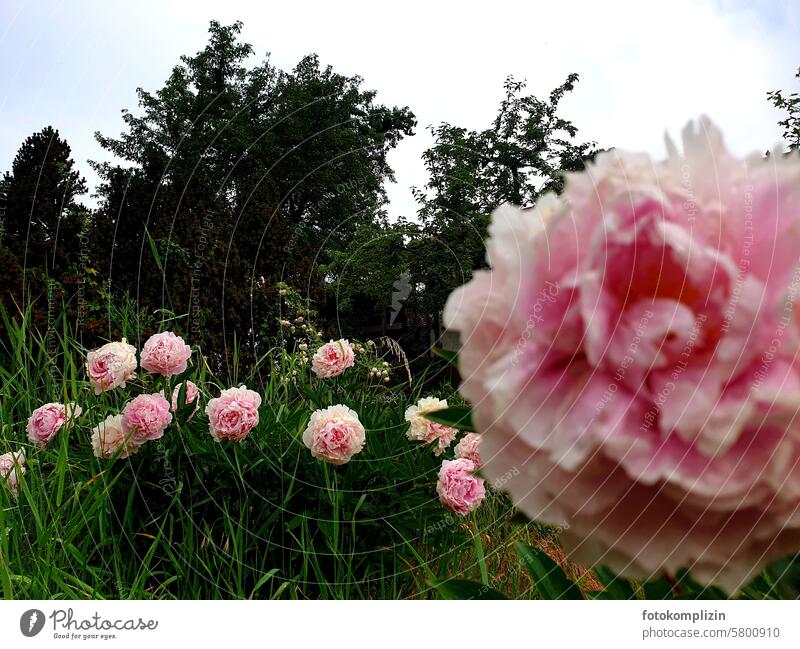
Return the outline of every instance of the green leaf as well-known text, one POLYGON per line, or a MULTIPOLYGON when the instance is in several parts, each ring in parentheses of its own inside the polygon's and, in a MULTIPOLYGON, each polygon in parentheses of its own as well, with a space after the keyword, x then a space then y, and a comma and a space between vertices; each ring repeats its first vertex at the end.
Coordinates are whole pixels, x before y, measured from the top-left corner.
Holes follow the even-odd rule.
POLYGON ((153 255, 155 261, 159 270, 163 273, 163 269, 162 264, 155 241, 147 229, 145 227, 145 232, 147 236, 150 248, 153 255))
POLYGON ((443 424, 464 432, 476 432, 472 422, 472 413, 471 408, 460 406, 456 406, 424 414, 425 418, 438 423, 443 424))
POLYGON ((259 589, 265 584, 269 581, 279 572, 279 568, 273 568, 263 575, 261 577, 256 583, 250 594, 249 599, 252 600, 259 589))
POLYGON ((646 600, 654 599, 658 600, 663 599, 672 599, 672 584, 662 576, 656 579, 647 581, 642 584, 646 600))
POLYGON ((584 599, 583 595, 578 586, 568 578, 561 568, 545 553, 541 550, 527 546, 521 543, 516 543, 516 548, 542 599, 584 599))
POLYGON ((634 591, 632 587, 628 581, 618 576, 612 571, 605 567, 599 566, 594 568, 594 572, 605 588, 604 592, 607 593, 610 599, 622 600, 627 599, 636 599, 634 591))
POLYGON ((457 351, 434 347, 432 350, 434 354, 445 360, 448 364, 452 366, 457 368, 458 357, 458 353, 457 351))
POLYGON ((444 599, 453 600, 488 600, 507 599, 503 594, 479 582, 460 579, 448 579, 446 580, 438 580, 433 584, 437 590, 444 599))
POLYGON ((303 385, 298 385, 299 390, 308 398, 315 407, 321 408, 325 406, 323 401, 318 394, 313 391, 310 387, 303 385))

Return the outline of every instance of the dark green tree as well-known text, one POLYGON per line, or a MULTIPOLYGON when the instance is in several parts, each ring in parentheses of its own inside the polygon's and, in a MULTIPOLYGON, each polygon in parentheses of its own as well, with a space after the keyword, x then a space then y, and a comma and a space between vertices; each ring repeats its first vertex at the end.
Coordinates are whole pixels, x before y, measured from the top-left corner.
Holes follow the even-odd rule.
POLYGON ((76 292, 78 280, 76 273, 81 254, 81 232, 90 215, 77 198, 86 192, 86 183, 76 169, 69 145, 53 127, 49 126, 25 139, 13 160, 11 171, 4 174, 2 181, 0 240, 0 298, 8 313, 18 313, 30 306, 32 323, 46 328, 49 314, 55 304, 61 305, 62 300, 69 302, 76 292))
POLYGON ((69 144, 50 125, 24 140, 13 161, 11 171, 4 176, 6 199, 3 223, 4 243, 20 261, 22 268, 42 269, 52 276, 65 272, 75 257, 77 234, 86 211, 75 199, 87 191, 85 181, 76 169, 69 144))
POLYGON ((132 290, 145 308, 190 315, 199 304, 204 320, 202 342, 209 347, 219 346, 211 332, 224 332, 225 341, 249 339, 255 350, 272 288, 279 279, 319 296, 326 290, 317 267, 345 249, 356 231, 371 220, 386 201, 384 183, 394 177, 385 157, 404 135, 411 134, 415 121, 408 108, 389 108, 375 102, 375 92, 362 89, 360 77, 348 77, 320 65, 317 56, 306 56, 290 73, 279 70, 267 60, 248 68, 253 47, 238 41, 241 23, 225 26, 212 21, 208 45, 196 55, 183 57, 161 89, 153 93, 138 89, 140 112, 122 111, 126 129, 117 139, 97 133, 98 142, 123 162, 95 164, 101 178, 97 237, 103 269, 118 290, 132 290))
POLYGON ((572 74, 544 100, 524 94, 525 84, 510 77, 505 82, 505 95, 494 122, 485 130, 475 131, 445 123, 431 128, 436 142, 423 156, 430 177, 427 186, 414 192, 422 205, 419 214, 422 224, 421 236, 410 242, 413 277, 424 278, 425 289, 417 295, 416 306, 438 322, 438 314, 452 289, 469 280, 474 270, 484 265, 484 241, 491 211, 505 202, 523 206, 532 205, 545 191, 561 191, 564 172, 581 170, 586 160, 597 154, 595 142, 579 142, 575 125, 559 115, 560 104, 566 94, 572 91, 578 79, 578 74, 572 74))
POLYGON ((372 220, 361 225, 353 237, 347 249, 333 253, 330 262, 320 268, 330 285, 331 303, 328 310, 335 313, 342 335, 360 337, 365 327, 381 328, 374 333, 386 333, 388 326, 400 322, 399 317, 414 288, 410 278, 410 260, 407 243, 418 233, 418 226, 402 218, 390 221, 384 212, 372 220))

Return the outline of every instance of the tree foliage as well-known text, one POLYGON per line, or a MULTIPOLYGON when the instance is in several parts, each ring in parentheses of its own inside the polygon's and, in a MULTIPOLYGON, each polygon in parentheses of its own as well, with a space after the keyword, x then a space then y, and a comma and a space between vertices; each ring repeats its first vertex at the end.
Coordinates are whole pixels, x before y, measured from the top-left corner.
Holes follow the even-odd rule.
POLYGON ((431 128, 436 143, 422 155, 430 178, 425 188, 414 190, 422 206, 419 215, 422 225, 422 235, 411 244, 414 276, 425 278, 423 294, 418 301, 425 312, 435 314, 440 310, 452 289, 469 280, 473 271, 484 264, 484 240, 492 210, 506 202, 524 206, 533 204, 539 196, 548 191, 561 191, 564 172, 581 170, 586 160, 597 154, 595 143, 577 140, 578 130, 574 124, 560 115, 560 103, 574 88, 579 76, 572 74, 545 99, 524 93, 525 83, 509 77, 504 84, 505 94, 496 117, 488 128, 476 131, 446 123, 431 128))
POLYGON ((7 196, 5 207, 4 227, 5 243, 23 262, 24 267, 42 267, 52 271, 64 272, 70 262, 74 261, 75 241, 84 209, 76 202, 76 198, 87 191, 85 181, 76 169, 69 144, 61 138, 58 131, 49 126, 25 139, 13 160, 11 172, 4 176, 4 185, 7 196))
POLYGON ((3 304, 9 312, 16 313, 29 304, 32 309, 32 320, 43 327, 54 314, 52 303, 76 289, 76 270, 80 260, 81 248, 80 241, 83 229, 90 220, 88 212, 76 199, 87 191, 86 182, 76 169, 70 147, 55 128, 49 126, 30 136, 23 142, 12 163, 11 171, 4 174, 0 199, 2 223, 0 246, 0 286, 3 304))
MULTIPOLYGON (((784 129, 783 136, 788 143, 789 149, 792 151, 800 150, 800 92, 785 93, 780 90, 767 92, 768 98, 776 108, 786 112, 786 118, 777 122, 784 129)), ((795 77, 800 79, 800 69, 799 67, 795 77)))
POLYGON ((305 56, 290 73, 276 68, 269 59, 248 68, 253 48, 239 41, 241 23, 225 26, 212 21, 208 45, 194 56, 183 56, 162 88, 154 92, 138 89, 140 112, 122 111, 126 129, 117 138, 96 134, 98 142, 122 162, 94 164, 102 179, 98 192, 101 201, 94 238, 102 272, 120 290, 131 290, 147 308, 165 310, 189 320, 186 329, 196 328, 204 344, 225 356, 235 335, 254 349, 276 305, 274 286, 280 280, 308 288, 312 296, 322 296, 325 288, 317 266, 344 250, 359 228, 370 223, 386 201, 384 183, 394 177, 385 157, 403 136, 413 133, 414 116, 407 108, 387 107, 375 102, 375 91, 363 90, 361 77, 347 77, 321 65, 316 55, 305 56))

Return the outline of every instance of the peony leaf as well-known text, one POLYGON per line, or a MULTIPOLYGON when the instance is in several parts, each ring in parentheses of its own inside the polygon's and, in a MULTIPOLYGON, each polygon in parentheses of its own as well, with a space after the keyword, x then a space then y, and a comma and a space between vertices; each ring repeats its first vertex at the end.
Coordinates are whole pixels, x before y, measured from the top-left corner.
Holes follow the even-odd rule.
POLYGON ((464 432, 476 432, 472 422, 472 413, 471 408, 462 406, 455 406, 426 413, 424 417, 437 423, 443 424, 464 432))
POLYGON ((516 548, 541 597, 548 600, 561 599, 584 599, 582 592, 576 584, 570 580, 559 566, 543 551, 520 543, 516 543, 516 548))
POLYGON ((671 599, 673 587, 669 581, 663 577, 657 577, 659 578, 648 580, 642 584, 646 599, 650 600, 671 599))
POLYGON ((636 599, 634 591, 629 582, 625 579, 616 575, 612 570, 602 566, 598 566, 593 569, 595 574, 604 587, 604 592, 608 594, 611 599, 636 599))
POLYGON ((449 579, 445 580, 438 580, 433 584, 442 597, 449 600, 488 600, 507 599, 503 594, 479 582, 459 579, 449 579))
POLYGON ((450 365, 457 368, 458 355, 457 351, 434 347, 432 350, 433 353, 446 361, 450 365))
POLYGON ((187 384, 184 380, 180 385, 178 392, 177 401, 178 408, 177 411, 183 421, 186 421, 190 413, 194 413, 195 403, 186 403, 187 391, 187 384))

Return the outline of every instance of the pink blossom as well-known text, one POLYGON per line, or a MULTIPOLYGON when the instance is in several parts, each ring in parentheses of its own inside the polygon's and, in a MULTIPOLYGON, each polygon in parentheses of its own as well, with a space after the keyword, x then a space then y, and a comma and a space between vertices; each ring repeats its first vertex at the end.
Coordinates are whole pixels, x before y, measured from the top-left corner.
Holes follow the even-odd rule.
POLYGON ((92 435, 91 439, 94 455, 99 458, 110 459, 117 453, 119 458, 126 458, 138 451, 138 446, 132 438, 132 433, 128 431, 123 421, 123 415, 108 416, 108 417, 92 430, 92 435))
POLYGON ((331 341, 325 344, 316 351, 312 358, 312 369, 317 376, 321 378, 331 378, 340 375, 347 369, 354 365, 354 352, 348 340, 342 339, 336 341, 331 341))
POLYGON ((468 433, 459 441, 454 450, 456 458, 467 459, 474 463, 476 469, 481 469, 482 463, 479 452, 481 436, 475 433, 468 433))
POLYGON ((28 441, 38 446, 45 447, 62 427, 69 428, 74 426, 75 420, 83 412, 79 405, 72 403, 65 405, 61 403, 50 403, 42 406, 33 411, 27 422, 28 441))
MULTIPOLYGON (((191 413, 187 418, 187 421, 193 417, 198 410, 200 405, 198 397, 199 393, 199 390, 193 382, 187 380, 185 383, 185 397, 184 404, 179 404, 182 406, 194 403, 195 406, 191 413)), ((180 390, 184 383, 179 383, 173 390, 171 400, 171 410, 173 413, 177 413, 179 406, 178 402, 180 390)))
POLYGON ((238 388, 230 388, 223 390, 218 398, 211 399, 207 405, 205 411, 209 418, 209 432, 216 441, 220 441, 224 439, 236 442, 242 441, 259 422, 259 416, 258 409, 261 404, 261 396, 257 393, 242 386, 238 388))
POLYGON ((161 393, 139 395, 126 404, 123 410, 123 421, 126 431, 131 433, 133 443, 137 445, 161 438, 171 422, 170 405, 161 393))
POLYGON ((405 414, 405 420, 410 424, 406 434, 409 440, 422 442, 429 445, 435 441, 434 454, 438 456, 449 447, 457 434, 457 430, 446 425, 431 421, 425 417, 426 414, 448 408, 447 401, 432 397, 426 397, 421 399, 414 405, 407 407, 405 414))
POLYGON ((584 173, 568 174, 563 195, 546 194, 530 211, 504 205, 493 213, 486 253, 491 270, 482 270, 449 297, 445 312, 446 326, 460 332, 460 391, 474 405, 474 420, 482 435, 483 473, 509 492, 517 506, 532 518, 563 527, 562 542, 577 562, 605 564, 626 576, 642 578, 687 567, 697 580, 736 590, 774 558, 800 548, 800 369, 800 309, 796 303, 800 241, 800 158, 775 151, 766 160, 759 153, 742 162, 725 150, 719 130, 705 119, 684 129, 682 153, 668 140, 669 158, 662 162, 616 150, 599 155, 584 173))
POLYGON ((362 451, 365 444, 365 430, 358 417, 356 412, 344 405, 333 405, 325 409, 317 410, 312 414, 308 425, 303 434, 303 442, 310 450, 313 457, 335 465, 340 465, 349 462, 352 457, 362 451))
POLYGON ((26 473, 25 462, 25 451, 22 449, 16 452, 9 452, 0 456, 0 483, 5 482, 6 485, 15 496, 18 495, 19 487, 19 477, 26 473))
POLYGON ((477 468, 471 460, 461 458, 453 460, 444 460, 438 475, 438 479, 436 487, 440 501, 444 507, 453 512, 464 516, 473 511, 483 500, 485 496, 484 481, 473 473, 477 468))
POLYGON ((166 377, 180 374, 186 370, 188 361, 191 356, 191 349, 180 336, 168 331, 152 335, 145 343, 141 352, 141 367, 148 372, 160 374, 166 377))
POLYGON ((135 370, 137 365, 135 348, 123 338, 121 342, 114 342, 108 343, 96 350, 90 351, 87 356, 86 367, 90 382, 96 394, 119 387, 125 387, 127 381, 131 380, 136 377, 135 370))

